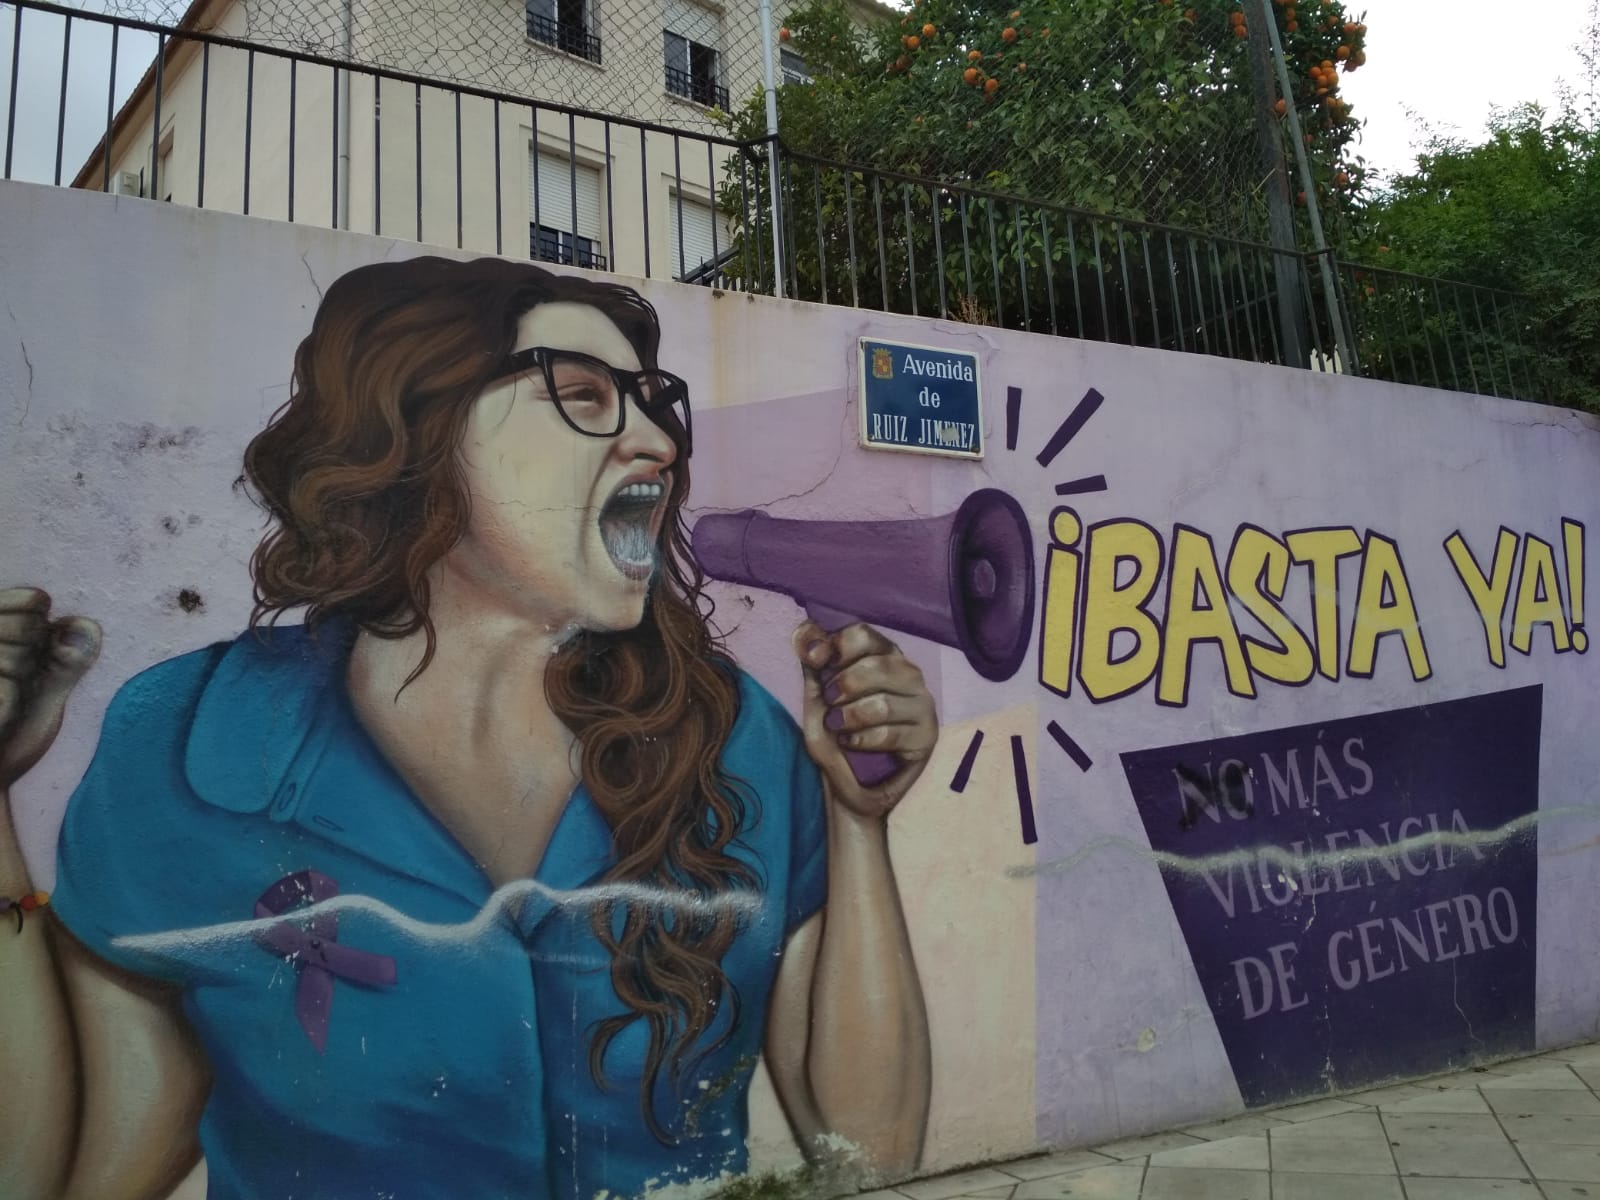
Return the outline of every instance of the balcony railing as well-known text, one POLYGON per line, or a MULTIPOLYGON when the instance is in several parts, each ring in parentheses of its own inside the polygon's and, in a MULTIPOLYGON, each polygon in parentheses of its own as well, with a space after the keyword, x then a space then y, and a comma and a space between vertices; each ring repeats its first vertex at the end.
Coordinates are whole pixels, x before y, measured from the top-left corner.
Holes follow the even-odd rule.
POLYGON ((579 25, 568 22, 562 22, 540 14, 528 12, 526 16, 527 37, 597 64, 601 62, 601 40, 579 25))
POLYGON ((666 89, 673 94, 681 96, 708 107, 714 107, 727 111, 731 107, 728 90, 707 77, 697 76, 669 65, 665 67, 666 89))
POLYGON ((539 226, 530 226, 530 257, 535 260, 604 271, 608 266, 608 261, 594 240, 566 232, 539 226))
MULTIPOLYGON (((33 0, 0 0, 0 59, 61 62, 59 79, 29 89, 14 76, 4 116, 4 179, 170 198, 177 204, 304 223, 656 278, 669 278, 685 241, 671 220, 671 196, 704 187, 719 223, 711 261, 689 269, 684 282, 791 297, 1070 337, 1346 373, 1431 387, 1540 400, 1542 355, 1525 296, 1336 261, 1333 256, 1221 237, 803 155, 770 138, 742 141, 567 105, 33 0), (515 197, 527 175, 529 130, 544 154, 555 153, 570 176, 561 191, 578 207, 579 171, 598 161, 600 237, 539 242, 515 197), (155 60, 129 95, 127 61, 155 60), (664 186, 617 186, 623 179, 664 181, 664 186)), ((727 91, 668 68, 668 88, 701 103, 727 106, 727 91)))

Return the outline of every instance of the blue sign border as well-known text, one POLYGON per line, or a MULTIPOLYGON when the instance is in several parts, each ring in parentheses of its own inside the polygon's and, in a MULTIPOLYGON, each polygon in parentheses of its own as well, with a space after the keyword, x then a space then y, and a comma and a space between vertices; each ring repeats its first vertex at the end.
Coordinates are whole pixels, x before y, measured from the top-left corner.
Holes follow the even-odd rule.
POLYGON ((858 366, 858 433, 860 446, 871 450, 930 455, 977 462, 984 458, 987 442, 984 409, 980 353, 969 350, 902 342, 885 337, 863 335, 858 338, 857 352, 858 366), (939 449, 868 440, 868 425, 867 380, 869 343, 909 350, 919 350, 942 355, 958 355, 970 358, 973 366, 976 407, 975 419, 979 436, 979 447, 976 451, 939 449))

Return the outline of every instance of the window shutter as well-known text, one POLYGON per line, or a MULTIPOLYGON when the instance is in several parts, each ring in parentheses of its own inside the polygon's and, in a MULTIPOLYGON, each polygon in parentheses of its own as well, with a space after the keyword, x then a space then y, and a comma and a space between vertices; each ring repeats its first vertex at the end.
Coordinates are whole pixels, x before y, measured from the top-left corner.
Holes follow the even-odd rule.
POLYGON ((579 162, 574 169, 568 157, 540 150, 533 158, 530 169, 529 222, 596 241, 600 241, 602 224, 600 171, 579 162), (576 188, 577 209, 573 209, 574 183, 576 188))
POLYGON ((713 233, 716 217, 710 205, 692 198, 674 196, 666 235, 670 244, 674 277, 681 278, 685 273, 685 263, 690 271, 713 258, 716 253, 727 249, 728 239, 720 229, 716 231, 715 248, 713 244, 713 233), (682 253, 680 257, 678 217, 682 213, 682 253))
POLYGON ((666 0, 665 11, 665 24, 667 30, 689 40, 711 48, 720 49, 720 20, 715 13, 688 0, 666 0))

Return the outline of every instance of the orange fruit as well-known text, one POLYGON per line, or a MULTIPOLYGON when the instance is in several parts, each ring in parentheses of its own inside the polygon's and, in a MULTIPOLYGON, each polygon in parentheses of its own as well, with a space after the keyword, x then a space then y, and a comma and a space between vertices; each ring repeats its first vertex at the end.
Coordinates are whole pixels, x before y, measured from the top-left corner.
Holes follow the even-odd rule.
POLYGON ((1246 26, 1242 25, 1233 26, 1235 37, 1242 39, 1248 36, 1248 31, 1246 26))
POLYGON ((914 35, 909 35, 906 39, 906 45, 909 49, 914 50, 918 49, 920 45, 920 40, 918 36, 914 35))
POLYGON ((975 67, 967 67, 963 73, 963 78, 966 83, 970 85, 974 85, 978 83, 980 76, 980 72, 975 67))
POLYGON ((1230 16, 1230 23, 1235 26, 1239 26, 1245 24, 1245 16, 1243 12, 1239 11, 1234 11, 1230 16))
POLYGON ((1297 32, 1298 28, 1298 22, 1291 20, 1286 24, 1286 31, 1292 33, 1297 32))
POLYGON ((1287 108, 1286 100, 1280 97, 1276 102, 1274 107, 1278 115, 1282 116, 1286 114, 1287 108))
POLYGON ((936 32, 936 28, 933 24, 929 23, 922 26, 922 36, 925 38, 932 38, 936 32))
POLYGON ((1012 10, 1009 15, 1009 19, 1016 20, 1020 18, 1020 10, 1012 10))
POLYGON ((991 95, 996 92, 999 86, 998 80, 994 78, 988 78, 983 85, 986 92, 991 95))
POLYGON ((1001 36, 1004 41, 1008 43, 1013 43, 1017 40, 1018 36, 1017 30, 1013 27, 1007 26, 1002 32, 1001 36))
POLYGON ((1335 185, 1339 187, 1347 187, 1350 183, 1350 176, 1345 172, 1341 171, 1335 174, 1334 179, 1335 185))
POLYGON ((1340 45, 1336 53, 1336 57, 1341 61, 1347 60, 1350 56, 1352 52, 1350 46, 1346 45, 1340 45))
POLYGON ((975 49, 970 51, 969 51, 967 56, 968 60, 974 62, 980 60, 982 57, 982 52, 975 49))
POLYGON ((1019 72, 1025 72, 1027 68, 1027 64, 1024 61, 1018 64, 1016 70, 1019 72))

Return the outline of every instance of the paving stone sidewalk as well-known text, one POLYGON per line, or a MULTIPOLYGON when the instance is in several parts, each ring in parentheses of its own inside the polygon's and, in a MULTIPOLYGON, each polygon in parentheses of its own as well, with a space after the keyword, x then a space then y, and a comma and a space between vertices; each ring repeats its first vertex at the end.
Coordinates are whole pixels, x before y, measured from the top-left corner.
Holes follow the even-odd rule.
POLYGON ((1600 1200, 1600 1048, 1597 1042, 1483 1069, 1247 1115, 1227 1121, 912 1182, 856 1198, 860 1200, 1485 1200, 1600 1200))

